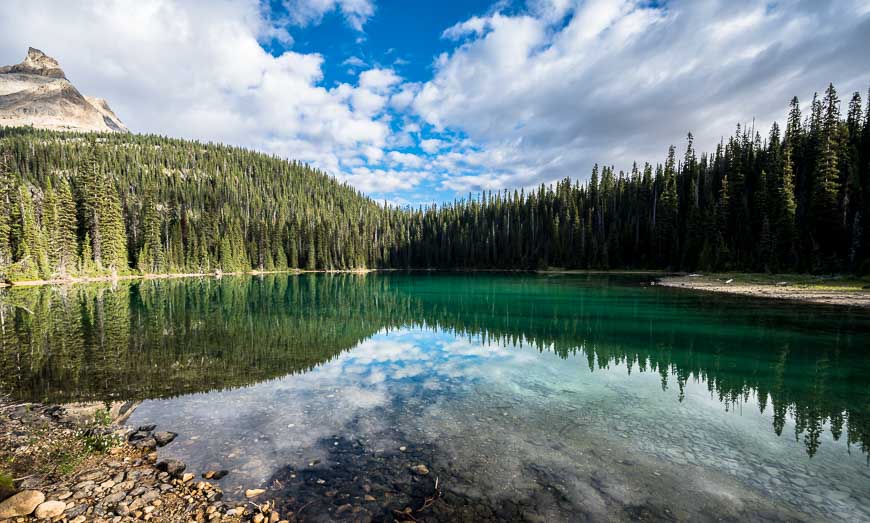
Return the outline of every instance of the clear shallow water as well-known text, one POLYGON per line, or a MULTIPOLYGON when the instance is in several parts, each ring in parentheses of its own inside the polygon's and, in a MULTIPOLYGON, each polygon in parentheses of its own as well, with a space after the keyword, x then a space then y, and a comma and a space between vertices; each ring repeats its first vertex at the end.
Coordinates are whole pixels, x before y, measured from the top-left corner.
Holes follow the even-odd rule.
POLYGON ((230 469, 222 484, 231 497, 252 486, 269 486, 286 511, 303 508, 302 519, 391 518, 408 505, 416 511, 440 486, 441 498, 416 519, 625 520, 637 518, 671 520, 870 520, 870 357, 870 319, 866 312, 739 299, 639 286, 644 277, 390 274, 246 277, 133 283, 116 287, 45 288, 4 294, 3 388, 18 396, 42 400, 143 399, 130 422, 153 423, 182 435, 161 453, 186 460, 191 470, 230 469), (408 468, 422 462, 431 469, 429 476, 417 477, 408 468))

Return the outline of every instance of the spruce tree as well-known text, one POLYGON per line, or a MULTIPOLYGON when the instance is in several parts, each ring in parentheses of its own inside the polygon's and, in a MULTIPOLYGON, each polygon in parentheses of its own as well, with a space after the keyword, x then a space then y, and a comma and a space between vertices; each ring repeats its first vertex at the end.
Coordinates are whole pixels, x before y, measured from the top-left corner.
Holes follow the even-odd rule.
POLYGON ((0 272, 12 262, 11 227, 12 200, 11 194, 16 188, 11 170, 11 155, 0 153, 0 272))
POLYGON ((839 101, 834 86, 830 85, 826 91, 824 101, 821 106, 822 116, 818 131, 815 174, 811 206, 814 220, 812 232, 813 236, 814 268, 821 270, 835 270, 839 267, 840 259, 837 247, 842 240, 842 224, 839 211, 840 178, 838 169, 839 129, 840 122, 839 101))

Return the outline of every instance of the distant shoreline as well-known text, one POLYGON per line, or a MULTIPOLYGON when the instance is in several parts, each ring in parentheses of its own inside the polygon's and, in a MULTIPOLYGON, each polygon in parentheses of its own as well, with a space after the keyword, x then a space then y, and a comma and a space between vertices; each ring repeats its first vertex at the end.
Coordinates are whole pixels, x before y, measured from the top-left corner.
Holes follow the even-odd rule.
POLYGON ((870 308, 870 289, 866 289, 868 282, 842 277, 821 278, 805 275, 777 275, 736 273, 731 274, 697 275, 673 275, 659 277, 656 284, 666 287, 716 293, 829 305, 870 308))
POLYGON ((60 279, 38 280, 28 280, 0 283, 0 288, 7 287, 29 287, 49 285, 70 285, 74 284, 139 280, 176 279, 184 278, 205 277, 219 278, 225 276, 248 275, 283 274, 328 273, 344 273, 363 274, 378 271, 374 269, 321 270, 308 270, 294 269, 281 271, 248 271, 226 272, 191 273, 134 274, 130 275, 79 277, 73 277, 60 279))
MULTIPOLYGON (((478 273, 525 273, 547 275, 619 274, 650 275, 654 285, 680 289, 831 305, 870 308, 870 290, 868 282, 841 276, 823 278, 809 275, 775 275, 748 273, 696 274, 677 274, 654 270, 586 270, 550 268, 537 270, 515 269, 407 269, 413 272, 478 273)), ((366 269, 314 270, 295 269, 279 271, 253 271, 193 273, 177 273, 83 277, 45 280, 32 280, 0 283, 0 288, 64 285, 140 280, 152 280, 202 277, 219 278, 225 276, 279 274, 366 274, 376 272, 401 272, 405 269, 366 269)))
POLYGON ((172 279, 200 277, 216 277, 246 275, 323 273, 328 274, 366 274, 376 272, 434 272, 457 273, 519 273, 542 274, 628 274, 649 275, 668 274, 664 271, 650 270, 585 270, 552 268, 546 269, 443 269, 431 268, 397 269, 393 268, 383 269, 339 269, 325 270, 294 269, 274 271, 257 270, 251 271, 221 272, 178 273, 110 275, 102 276, 76 277, 52 279, 26 280, 10 282, 0 282, 0 288, 9 287, 29 287, 49 285, 65 285, 136 280, 172 279))

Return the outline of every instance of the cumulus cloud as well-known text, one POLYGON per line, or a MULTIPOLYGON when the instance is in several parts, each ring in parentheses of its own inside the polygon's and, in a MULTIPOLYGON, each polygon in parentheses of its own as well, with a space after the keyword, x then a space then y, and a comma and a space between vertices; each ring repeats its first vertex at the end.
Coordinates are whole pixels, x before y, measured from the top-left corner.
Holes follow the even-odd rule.
POLYGON ((392 163, 413 168, 418 168, 422 166, 424 162, 422 158, 413 154, 396 151, 390 151, 387 156, 392 163))
MULTIPOLYGON (((312 163, 331 173, 339 173, 342 163, 362 154, 368 160, 380 160, 392 131, 382 112, 399 78, 390 70, 376 69, 362 72, 358 85, 340 84, 330 88, 323 86, 323 57, 316 53, 301 53, 289 50, 273 57, 261 44, 285 33, 255 0, 223 0, 205 3, 167 0, 159 2, 124 1, 93 3, 34 1, 5 2, 0 19, 0 63, 18 63, 30 44, 57 58, 73 83, 84 93, 107 98, 118 115, 134 131, 225 142, 245 146, 312 163)), ((304 13, 324 13, 332 6, 350 17, 370 13, 369 2, 313 0, 293 3, 304 13)))
MULTIPOLYGON (((594 162, 629 168, 632 161, 656 161, 691 130, 699 149, 709 150, 739 122, 755 122, 759 130, 784 117, 789 98, 796 94, 804 101, 833 81, 845 99, 852 90, 866 90, 870 77, 865 55, 870 46, 870 8, 865 0, 833 0, 829 2, 734 0, 648 2, 644 0, 526 0, 526 4, 496 3, 485 12, 440 29, 446 51, 436 56, 415 57, 431 67, 431 74, 407 80, 392 67, 371 65, 357 56, 342 55, 338 62, 356 80, 340 82, 323 74, 331 69, 323 55, 293 48, 293 30, 318 23, 329 14, 342 16, 355 33, 354 54, 367 57, 365 25, 376 13, 374 0, 283 0, 281 12, 258 0, 53 2, 49 0, 10 0, 0 5, 0 64, 19 63, 30 44, 59 59, 69 78, 86 94, 104 97, 133 131, 225 142, 308 162, 365 191, 398 202, 448 199, 474 190, 531 187, 567 176, 586 179, 594 162)), ((383 56, 415 56, 411 44, 383 56)))
POLYGON ((435 153, 445 146, 445 142, 439 139, 430 138, 421 140, 420 147, 426 152, 431 154, 435 153))
POLYGON ((353 168, 350 173, 340 173, 338 178, 366 192, 373 193, 389 193, 400 191, 410 190, 424 180, 430 177, 430 173, 423 171, 377 168, 372 168, 365 166, 353 168))
POLYGON ((659 161, 670 143, 681 143, 688 131, 695 133, 697 146, 710 149, 739 122, 756 121, 756 128, 764 129, 775 119, 782 120, 790 97, 797 94, 805 101, 832 82, 843 92, 866 90, 870 72, 862 62, 870 45, 870 16, 865 2, 850 0, 826 2, 785 1, 773 3, 751 0, 698 2, 683 0, 655 3, 638 0, 533 0, 524 11, 507 13, 498 10, 462 21, 444 31, 443 37, 457 46, 436 59, 434 77, 420 88, 411 106, 433 129, 463 132, 473 146, 471 153, 452 147, 442 152, 436 163, 452 171, 442 179, 442 188, 456 191, 533 185, 567 176, 586 178, 594 161, 629 168, 633 160, 659 161))

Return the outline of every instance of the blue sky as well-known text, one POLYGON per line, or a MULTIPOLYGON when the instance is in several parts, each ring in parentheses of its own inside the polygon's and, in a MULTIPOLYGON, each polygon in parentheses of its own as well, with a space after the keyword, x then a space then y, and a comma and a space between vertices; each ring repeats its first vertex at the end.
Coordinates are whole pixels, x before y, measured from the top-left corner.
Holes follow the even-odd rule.
MULTIPOLYGON (((353 82, 358 71, 370 66, 394 68, 405 80, 423 82, 432 77, 434 56, 451 49, 450 42, 440 38, 444 29, 477 14, 484 14, 493 4, 487 0, 471 0, 464 2, 420 2, 396 1, 378 2, 374 16, 364 25, 364 31, 355 30, 338 10, 328 12, 318 24, 291 29, 295 43, 288 46, 278 41, 269 42, 264 45, 276 56, 289 49, 322 54, 325 59, 323 68, 326 82, 353 82), (344 62, 354 58, 364 61, 365 65, 350 66, 344 62)), ((282 2, 271 1, 269 5, 275 19, 289 15, 287 6, 282 2)))
POLYGON ((372 0, 106 0, 65 3, 59 0, 11 0, 0 4, 0 64, 18 63, 31 45, 58 59, 69 78, 84 94, 103 97, 133 131, 233 144, 308 162, 377 199, 400 205, 444 202, 484 190, 528 188, 567 177, 586 180, 595 162, 629 170, 633 162, 660 162, 670 143, 682 148, 687 132, 694 132, 696 148, 709 151, 739 123, 752 123, 764 132, 773 120, 783 121, 790 98, 797 95, 805 105, 832 81, 846 101, 854 90, 866 95, 870 77, 865 54, 870 45, 870 4, 865 0, 705 0, 533 0, 424 2, 372 0))

